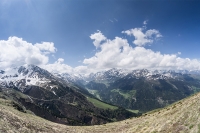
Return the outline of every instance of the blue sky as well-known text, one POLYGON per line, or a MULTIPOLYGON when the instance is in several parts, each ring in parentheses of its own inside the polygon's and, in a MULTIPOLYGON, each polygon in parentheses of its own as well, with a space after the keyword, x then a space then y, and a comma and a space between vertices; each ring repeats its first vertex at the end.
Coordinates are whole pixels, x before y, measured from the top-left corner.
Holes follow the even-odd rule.
MULTIPOLYGON (((8 38, 14 36, 20 38, 33 45, 37 43, 48 42, 54 43, 55 50, 48 55, 48 61, 43 61, 47 64, 52 64, 62 58, 62 63, 74 68, 74 67, 83 66, 97 67, 83 60, 93 58, 97 53, 102 51, 102 48, 97 48, 92 44, 95 39, 91 39, 91 34, 100 33, 108 39, 113 40, 117 37, 127 40, 131 48, 135 48, 138 46, 131 42, 134 41, 136 36, 123 33, 121 32, 136 28, 142 28, 143 33, 151 29, 157 30, 162 37, 154 38, 152 43, 148 43, 142 46, 145 50, 151 50, 154 52, 159 52, 163 55, 175 55, 183 59, 187 58, 200 60, 200 56, 199 52, 200 46, 200 1, 196 0, 167 0, 169 1, 161 0, 8 0, 0 0, 0 40, 8 40, 8 38)), ((153 38, 156 34, 148 37, 153 38)), ((45 56, 48 54, 41 53, 45 56)), ((101 65, 105 68, 105 65, 101 65)))

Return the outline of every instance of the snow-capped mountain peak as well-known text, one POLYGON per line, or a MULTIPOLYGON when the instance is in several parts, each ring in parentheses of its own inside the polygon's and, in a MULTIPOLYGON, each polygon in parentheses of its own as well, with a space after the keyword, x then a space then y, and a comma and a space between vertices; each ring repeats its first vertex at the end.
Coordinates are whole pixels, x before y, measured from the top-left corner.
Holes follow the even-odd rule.
POLYGON ((12 87, 16 86, 17 87, 22 91, 24 90, 24 86, 31 85, 40 85, 50 81, 51 77, 53 77, 53 75, 47 71, 34 65, 26 65, 16 68, 10 68, 4 71, 5 70, 1 70, 0 77, 0 86, 5 87, 12 87))
POLYGON ((134 70, 118 69, 114 68, 109 70, 90 74, 88 77, 83 77, 85 80, 90 81, 94 80, 99 81, 106 81, 111 82, 120 78, 128 77, 137 78, 143 78, 147 80, 151 80, 166 79, 173 79, 180 78, 184 75, 182 74, 200 74, 200 72, 199 71, 195 71, 179 70, 154 70, 140 69, 134 70))
POLYGON ((188 74, 192 73, 193 74, 195 73, 200 74, 200 71, 191 71, 181 70, 177 71, 171 70, 148 70, 146 69, 130 70, 113 68, 109 70, 99 72, 95 73, 92 73, 86 76, 85 75, 77 74, 70 74, 66 73, 58 74, 56 73, 52 74, 50 73, 46 70, 34 65, 26 65, 15 68, 11 68, 4 70, 0 70, 0 86, 5 86, 9 87, 16 86, 19 88, 24 88, 21 86, 31 85, 35 85, 39 86, 44 84, 50 82, 51 80, 56 78, 61 79, 67 83, 76 83, 74 84, 81 83, 86 84, 90 81, 109 82, 113 82, 121 78, 138 78, 136 79, 142 78, 148 80, 168 79, 171 78, 173 79, 182 77, 183 74, 188 74))

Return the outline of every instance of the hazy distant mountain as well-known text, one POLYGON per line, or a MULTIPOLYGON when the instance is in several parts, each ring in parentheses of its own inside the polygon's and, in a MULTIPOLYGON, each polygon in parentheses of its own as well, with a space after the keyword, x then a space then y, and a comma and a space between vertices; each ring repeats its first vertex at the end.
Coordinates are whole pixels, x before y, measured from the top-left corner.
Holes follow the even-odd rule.
POLYGON ((158 108, 163 107, 188 96, 196 92, 200 91, 200 75, 199 71, 185 71, 187 70, 180 71, 166 70, 168 71, 161 70, 157 70, 151 71, 146 69, 134 70, 131 71, 119 69, 111 69, 111 70, 100 72, 93 74, 91 74, 87 77, 82 79, 86 81, 84 85, 87 90, 92 94, 98 98, 109 103, 120 106, 130 109, 137 110, 144 112, 154 109, 158 108))

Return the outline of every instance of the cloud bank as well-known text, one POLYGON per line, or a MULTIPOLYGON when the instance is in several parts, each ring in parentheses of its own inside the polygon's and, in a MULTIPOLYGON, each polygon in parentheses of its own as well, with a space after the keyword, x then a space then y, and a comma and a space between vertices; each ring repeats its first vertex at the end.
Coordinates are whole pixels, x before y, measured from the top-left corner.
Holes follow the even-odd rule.
MULTIPOLYGON (((83 63, 90 69, 105 70, 103 69, 115 68, 136 69, 160 69, 187 70, 199 70, 200 68, 200 61, 196 59, 190 60, 192 59, 179 57, 177 56, 181 54, 180 53, 179 51, 178 54, 161 54, 160 52, 156 52, 150 49, 147 49, 144 47, 139 46, 133 47, 129 44, 127 40, 119 37, 114 37, 116 38, 112 40, 106 39, 103 43, 99 45, 99 50, 94 56, 90 58, 84 59, 83 63)), ((159 33, 155 30, 148 30, 145 34, 148 36, 154 34, 158 37, 162 35, 155 33, 159 33)), ((134 31, 131 29, 126 32, 131 34, 136 31, 134 31)), ((95 34, 100 34, 98 33, 94 33, 93 36, 95 36, 95 34)), ((146 41, 144 44, 149 42, 146 41)), ((135 30, 137 31, 138 29, 135 30)))
POLYGON ((80 74, 86 74, 99 71, 106 70, 113 68, 118 68, 134 70, 135 69, 143 69, 176 70, 200 70, 200 61, 196 59, 182 58, 180 57, 181 51, 174 54, 163 54, 158 51, 154 51, 150 49, 145 48, 144 46, 149 44, 153 44, 154 40, 158 38, 162 37, 159 31, 154 29, 147 30, 143 28, 133 28, 135 29, 126 30, 121 33, 127 34, 133 36, 133 42, 135 45, 134 47, 129 44, 128 40, 120 37, 116 37, 112 40, 103 35, 102 31, 98 31, 95 33, 90 35, 91 40, 93 40, 93 44, 97 50, 93 57, 83 59, 82 66, 78 66, 74 68, 64 63, 64 59, 58 58, 56 62, 52 63, 49 63, 49 58, 52 58, 52 54, 57 51, 53 42, 45 42, 33 44, 26 41, 21 38, 15 37, 9 37, 8 40, 0 40, 0 70, 3 70, 7 68, 12 67, 19 66, 27 64, 34 64, 46 69, 51 72, 61 73, 80 74))
POLYGON ((0 40, 0 69, 7 69, 5 68, 20 66, 25 64, 29 64, 42 65, 47 64, 49 60, 49 55, 50 53, 54 53, 56 52, 56 48, 55 48, 53 43, 51 42, 44 42, 35 44, 29 43, 21 38, 15 37, 9 37, 8 40, 0 40))
POLYGON ((48 70, 49 71, 55 73, 67 73, 71 74, 74 73, 74 69, 68 65, 66 64, 64 64, 64 59, 63 58, 59 58, 57 61, 52 64, 46 64, 39 66, 41 67, 48 70))

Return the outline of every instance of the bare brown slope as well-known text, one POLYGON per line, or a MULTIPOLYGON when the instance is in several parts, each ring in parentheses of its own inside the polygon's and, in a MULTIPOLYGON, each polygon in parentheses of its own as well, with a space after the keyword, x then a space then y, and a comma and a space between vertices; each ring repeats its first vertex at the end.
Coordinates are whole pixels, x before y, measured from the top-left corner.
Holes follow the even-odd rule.
POLYGON ((167 133, 171 132, 174 133, 182 132, 187 133, 196 133, 200 132, 200 93, 199 93, 180 101, 170 106, 163 109, 150 112, 138 118, 134 118, 119 122, 113 123, 97 126, 67 126, 59 124, 53 123, 33 115, 27 113, 23 113, 18 111, 12 107, 7 105, 11 103, 8 101, 0 100, 0 132, 46 132, 50 133, 67 132, 86 133, 92 132, 96 133, 100 132, 104 133, 113 132, 120 133, 124 132, 135 133, 154 133, 158 132, 167 133))
MULTIPOLYGON (((0 132, 4 133, 14 133, 18 132, 22 133, 27 132, 49 132, 47 133, 62 132, 64 129, 67 133, 68 129, 67 126, 66 126, 59 124, 54 123, 41 118, 31 114, 21 112, 17 110, 12 107, 12 102, 7 100, 0 99, 0 132)), ((70 130, 70 132, 74 131, 72 130, 70 130)))

